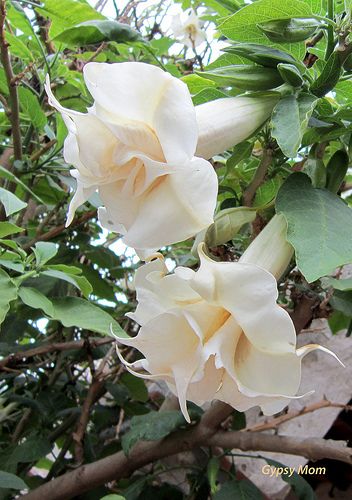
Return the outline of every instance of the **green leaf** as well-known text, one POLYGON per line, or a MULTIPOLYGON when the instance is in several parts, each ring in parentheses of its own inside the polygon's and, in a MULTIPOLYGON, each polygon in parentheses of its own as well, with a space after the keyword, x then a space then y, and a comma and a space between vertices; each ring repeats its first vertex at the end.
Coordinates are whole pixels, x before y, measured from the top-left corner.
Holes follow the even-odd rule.
POLYGON ((70 46, 77 46, 93 44, 112 41, 120 43, 127 43, 139 41, 142 42, 144 41, 141 35, 126 24, 120 23, 116 21, 108 20, 92 20, 90 21, 86 21, 70 28, 62 32, 61 34, 54 39, 62 42, 70 46))
POLYGON ((253 143, 246 141, 243 142, 238 144, 233 148, 233 150, 232 155, 228 159, 226 163, 226 166, 227 172, 230 170, 235 168, 239 162, 245 159, 250 157, 253 147, 253 143))
POLYGON ((40 274, 48 276, 55 278, 65 281, 71 284, 77 288, 82 292, 83 296, 87 298, 91 293, 93 289, 91 285, 87 279, 83 276, 71 275, 68 273, 63 272, 59 270, 51 269, 47 269, 40 274))
POLYGON ((127 337, 127 335, 117 322, 106 312, 97 306, 81 298, 75 297, 53 298, 49 300, 45 295, 33 288, 22 286, 19 293, 21 300, 27 305, 35 309, 42 309, 44 313, 52 319, 59 321, 66 327, 76 327, 103 334, 104 335, 111 335, 111 328, 117 336, 127 337))
POLYGON ((306 94, 302 94, 297 98, 293 95, 286 95, 277 103, 273 111, 271 120, 272 130, 272 135, 277 141, 281 149, 286 156, 290 158, 295 157, 300 146, 303 135, 308 125, 308 122, 317 101, 316 97, 306 94))
MULTIPOLYGON (((316 496, 311 486, 299 473, 293 472, 293 474, 287 473, 281 473, 280 478, 288 484, 289 484, 299 500, 315 500, 316 496)), ((263 457, 269 465, 273 466, 276 468, 283 468, 285 472, 288 468, 288 467, 277 461, 264 457, 263 457)))
POLYGON ((352 211, 339 197, 324 189, 314 189, 307 175, 300 173, 291 174, 281 188, 276 199, 276 209, 278 213, 283 213, 288 223, 287 239, 295 249, 297 265, 309 283, 325 275, 329 274, 337 267, 352 262, 352 241, 350 235, 345 229, 352 226, 352 211))
POLYGON ((276 47, 289 52, 295 55, 299 60, 305 55, 305 47, 304 43, 284 43, 277 44, 270 42, 263 32, 258 28, 258 24, 272 20, 279 19, 302 18, 309 18, 312 14, 310 5, 305 2, 297 0, 293 2, 292 0, 259 0, 246 6, 227 18, 219 25, 219 29, 224 35, 232 40, 257 43, 276 47))
POLYGON ((41 309, 44 313, 50 317, 54 317, 55 314, 52 302, 43 294, 38 290, 27 286, 23 286, 19 288, 18 294, 21 299, 23 303, 34 309, 41 309))
POLYGON ((247 479, 241 480, 234 479, 234 480, 223 483, 220 490, 213 495, 213 500, 228 500, 232 499, 247 500, 260 500, 264 498, 261 492, 252 482, 247 479))
POLYGON ((211 88, 216 86, 216 84, 212 81, 196 74, 191 74, 183 77, 180 79, 186 83, 191 94, 194 95, 207 88, 211 88))
POLYGON ((143 380, 132 375, 131 373, 125 372, 121 377, 121 382, 127 389, 129 393, 130 397, 136 401, 144 402, 148 401, 149 397, 148 391, 146 386, 143 380))
POLYGON ((12 446, 8 449, 1 452, 1 463, 7 466, 5 468, 11 468, 16 467, 18 463, 27 463, 34 462, 45 456, 51 452, 52 446, 48 440, 44 437, 38 436, 30 436, 21 444, 16 446, 12 446))
POLYGON ((8 222, 0 222, 0 238, 3 238, 9 235, 21 232, 23 231, 23 229, 12 223, 8 222))
POLYGON ((0 177, 4 178, 19 185, 25 190, 29 193, 30 193, 33 198, 41 204, 44 204, 43 200, 36 195, 28 186, 11 172, 3 167, 4 166, 0 166, 0 177))
POLYGON ((345 316, 350 317, 352 317, 352 292, 351 290, 347 291, 342 291, 338 290, 334 292, 334 294, 330 300, 330 303, 333 308, 338 311, 342 312, 345 316))
POLYGON ((6 272, 0 268, 0 291, 1 289, 0 298, 0 325, 4 320, 10 307, 10 302, 17 298, 17 287, 6 272))
POLYGON ((20 86, 18 89, 21 110, 26 114, 31 122, 36 128, 40 130, 44 128, 47 123, 47 119, 44 112, 41 107, 39 103, 38 98, 27 88, 20 86))
POLYGON ((11 192, 6 190, 6 189, 0 187, 0 202, 4 205, 5 211, 7 217, 21 210, 27 206, 27 203, 24 202, 11 192))
POLYGON ((34 58, 32 53, 25 43, 22 41, 20 36, 14 35, 7 31, 6 34, 6 39, 9 44, 9 49, 11 54, 20 58, 25 62, 33 62, 34 58))
POLYGON ((34 247, 33 250, 34 253, 36 258, 36 263, 37 267, 41 267, 47 262, 53 258, 56 255, 58 251, 58 247, 55 243, 49 242, 37 242, 34 247))
POLYGON ((0 471, 0 489, 14 489, 19 490, 28 488, 28 487, 24 481, 19 477, 14 474, 8 472, 2 471, 0 471))
POLYGON ((51 24, 49 34, 52 39, 68 28, 76 25, 84 21, 104 19, 106 18, 85 2, 81 2, 80 0, 60 0, 60 3, 56 0, 43 0, 40 7, 34 9, 45 18, 50 18, 51 24))
POLYGON ((347 291, 352 290, 352 278, 346 279, 325 278, 324 277, 323 282, 324 286, 331 286, 336 290, 347 291))
POLYGON ((282 177, 280 175, 276 175, 275 177, 266 181, 257 189, 253 203, 253 207, 263 207, 267 205, 275 199, 278 191, 283 181, 282 177))
POLYGON ((125 453, 127 456, 135 443, 141 440, 152 441, 161 439, 168 435, 185 424, 184 418, 181 412, 177 411, 166 411, 164 412, 151 412, 145 415, 137 416, 132 417, 129 431, 122 437, 122 446, 125 453))

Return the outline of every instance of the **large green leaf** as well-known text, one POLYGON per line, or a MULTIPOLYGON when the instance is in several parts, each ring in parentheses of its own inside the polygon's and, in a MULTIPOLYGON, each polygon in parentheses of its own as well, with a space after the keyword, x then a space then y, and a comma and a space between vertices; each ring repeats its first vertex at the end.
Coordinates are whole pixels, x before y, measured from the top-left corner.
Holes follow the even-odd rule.
POLYGON ((115 320, 106 312, 97 306, 83 299, 76 297, 53 298, 49 299, 43 294, 34 288, 22 286, 19 291, 19 295, 22 301, 27 305, 35 309, 41 309, 46 315, 55 320, 60 321, 65 327, 76 327, 107 335, 111 335, 111 330, 119 336, 128 336, 115 320))
POLYGON ((12 223, 8 222, 0 222, 0 238, 3 238, 9 235, 21 232, 23 231, 23 229, 12 223))
POLYGON ((0 288, 1 292, 0 293, 0 324, 3 322, 10 307, 10 302, 16 299, 17 295, 17 286, 13 282, 9 276, 4 270, 0 269, 0 288))
POLYGON ((19 490, 28 488, 25 482, 19 477, 14 474, 8 472, 2 471, 0 471, 0 489, 14 489, 19 490))
POLYGON ((312 187, 309 177, 301 172, 290 175, 281 188, 276 199, 276 208, 278 213, 283 213, 288 224, 287 238, 294 248, 298 267, 309 283, 332 272, 337 267, 352 262, 352 240, 349 231, 345 229, 352 227, 352 211, 339 197, 324 189, 316 189, 312 187))
POLYGON ((51 21, 50 30, 50 36, 53 38, 68 28, 76 25, 84 21, 104 19, 106 18, 87 3, 76 0, 44 0, 40 3, 41 7, 36 7, 36 11, 44 17, 48 17, 51 21))
POLYGON ((59 270, 49 268, 42 272, 41 274, 62 280, 67 282, 71 284, 77 288, 82 292, 83 296, 87 298, 89 296, 93 289, 91 285, 87 279, 83 276, 79 276, 70 274, 59 270))
POLYGON ((143 41, 142 36, 136 31, 131 28, 127 25, 116 21, 106 20, 92 20, 83 22, 64 31, 57 36, 55 40, 63 42, 68 45, 77 46, 100 43, 104 41, 108 42, 112 41, 120 43, 126 43, 138 41, 143 41))
POLYGON ((27 206, 27 203, 21 200, 15 195, 11 192, 6 190, 6 189, 0 187, 0 202, 4 205, 5 211, 7 217, 21 210, 27 206))
POLYGON ((286 156, 291 158, 296 156, 302 140, 303 135, 308 125, 308 121, 314 109, 317 99, 315 96, 303 93, 298 98, 293 95, 284 96, 276 105, 273 111, 271 120, 272 130, 272 135, 277 141, 281 149, 286 156))
POLYGON ((312 16, 311 5, 307 2, 297 0, 293 2, 292 0, 260 0, 246 6, 227 18, 220 24, 219 29, 223 34, 232 40, 257 43, 276 47, 287 51, 293 54, 298 58, 302 58, 306 52, 304 43, 294 43, 276 44, 271 42, 258 27, 259 23, 277 19, 302 18, 308 18, 312 16))

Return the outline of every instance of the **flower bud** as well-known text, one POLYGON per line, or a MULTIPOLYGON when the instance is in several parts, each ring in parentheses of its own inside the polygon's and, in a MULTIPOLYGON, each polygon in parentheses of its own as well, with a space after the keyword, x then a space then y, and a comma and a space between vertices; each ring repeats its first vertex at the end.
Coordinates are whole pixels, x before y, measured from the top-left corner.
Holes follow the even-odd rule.
POLYGON ((304 81, 298 69, 294 65, 290 64, 287 64, 281 63, 279 64, 278 64, 277 68, 281 76, 285 82, 294 87, 301 87, 304 82, 304 81))
POLYGON ((196 156, 208 159, 216 154, 220 154, 251 136, 257 129, 261 127, 270 116, 273 109, 279 98, 279 94, 273 92, 259 97, 255 96, 243 96, 219 99, 196 106, 196 116, 199 134, 196 152, 196 156))
POLYGON ((273 20, 256 25, 263 32, 270 41, 277 43, 293 43, 303 41, 310 37, 317 29, 320 25, 319 21, 315 19, 309 19, 291 18, 293 19, 273 20))
POLYGON ((235 54, 243 57, 251 61, 266 67, 276 68, 279 63, 284 63, 298 65, 297 61, 289 54, 283 51, 263 45, 252 43, 234 43, 229 46, 221 50, 231 54, 235 54))
POLYGON ((268 90, 277 87, 283 83, 283 79, 276 69, 251 65, 233 65, 214 69, 213 71, 199 72, 197 74, 213 81, 218 85, 223 87, 232 86, 243 90, 252 91, 259 91, 268 90))
POLYGON ((281 214, 276 214, 248 247, 240 258, 240 262, 254 264, 268 271, 278 279, 282 276, 291 260, 293 253, 293 247, 286 241, 287 225, 285 217, 281 214))
POLYGON ((349 162, 349 158, 347 153, 343 150, 338 150, 333 154, 328 163, 326 171, 327 171, 327 175, 326 188, 333 193, 337 193, 345 177, 348 170, 349 162))

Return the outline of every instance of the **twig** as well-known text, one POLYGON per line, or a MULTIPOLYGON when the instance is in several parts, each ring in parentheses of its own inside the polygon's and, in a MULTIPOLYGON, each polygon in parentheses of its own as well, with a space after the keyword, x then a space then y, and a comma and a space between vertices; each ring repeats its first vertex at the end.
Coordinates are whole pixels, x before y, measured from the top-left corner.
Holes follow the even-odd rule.
MULTIPOLYGON (((20 361, 24 360, 51 352, 60 351, 74 350, 83 349, 85 341, 81 340, 79 341, 74 341, 58 343, 54 343, 46 344, 30 349, 12 354, 6 357, 0 361, 0 370, 9 365, 15 364, 20 361)), ((114 339, 109 337, 102 338, 90 339, 90 346, 93 348, 113 342, 114 339)))
POLYGON ((12 127, 12 132, 14 152, 14 160, 22 160, 22 142, 20 126, 19 107, 19 102, 17 89, 16 85, 12 83, 14 80, 15 76, 12 68, 10 56, 8 49, 9 45, 6 39, 5 25, 6 17, 6 0, 0 0, 0 36, 1 56, 1 60, 4 70, 9 91, 11 112, 10 119, 12 127))
POLYGON ((23 250, 28 250, 32 246, 38 241, 47 241, 53 239, 59 235, 67 229, 71 229, 97 216, 97 210, 92 210, 87 212, 80 217, 74 219, 69 228, 66 228, 64 224, 59 225, 46 233, 38 235, 29 242, 23 245, 23 250))
POLYGON ((244 206, 251 206, 252 202, 257 190, 262 183, 265 179, 268 169, 272 161, 273 152, 271 148, 268 147, 263 149, 262 159, 257 169, 251 182, 248 186, 243 195, 243 202, 244 206))
POLYGON ((39 150, 35 152, 30 156, 30 160, 33 162, 36 161, 44 154, 54 145, 55 145, 57 141, 56 139, 53 139, 48 142, 39 150))
POLYGON ((334 403, 324 399, 322 401, 314 403, 301 409, 296 411, 292 411, 263 423, 258 423, 252 426, 242 429, 241 432, 254 431, 260 431, 272 429, 276 429, 280 425, 283 423, 293 419, 324 408, 340 408, 348 411, 352 411, 352 406, 339 403, 334 403))
POLYGON ((75 445, 74 446, 75 465, 81 465, 84 460, 84 455, 83 440, 89 420, 91 409, 93 405, 101 396, 104 392, 104 381, 102 377, 104 370, 109 358, 116 348, 113 345, 101 361, 98 368, 94 373, 92 371, 92 382, 89 387, 87 395, 83 404, 82 409, 75 432, 72 434, 75 445))

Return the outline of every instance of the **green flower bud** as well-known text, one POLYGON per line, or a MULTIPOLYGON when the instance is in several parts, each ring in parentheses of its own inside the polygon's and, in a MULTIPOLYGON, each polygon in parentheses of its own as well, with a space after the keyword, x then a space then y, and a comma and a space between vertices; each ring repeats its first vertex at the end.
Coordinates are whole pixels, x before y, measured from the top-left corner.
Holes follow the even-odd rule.
POLYGON ((347 153, 343 150, 338 150, 333 154, 328 163, 327 168, 327 175, 326 188, 332 192, 337 193, 346 175, 348 169, 349 163, 349 158, 347 153))
POLYGON ((258 28, 263 32, 270 41, 277 43, 292 43, 304 41, 314 33, 320 25, 319 21, 315 19, 299 19, 291 18, 293 19, 275 20, 257 24, 258 28))
POLYGON ((223 87, 232 86, 240 89, 256 91, 267 90, 277 87, 283 84, 283 80, 279 73, 275 69, 257 66, 247 65, 234 65, 214 69, 211 71, 201 72, 197 73, 198 75, 209 79, 223 87))
POLYGON ((289 54, 283 51, 262 45, 251 43, 241 43, 237 44, 235 43, 221 50, 225 52, 241 56, 251 61, 266 67, 276 68, 279 63, 295 64, 296 65, 300 64, 289 54))
POLYGON ((333 52, 327 61, 319 77, 312 84, 310 89, 312 93, 318 97, 322 97, 328 92, 333 89, 338 82, 341 74, 342 68, 342 63, 340 55, 337 52, 333 52))
POLYGON ((285 82, 294 87, 301 87, 304 82, 304 81, 298 69, 294 65, 290 64, 279 63, 277 67, 278 70, 281 76, 285 82))

